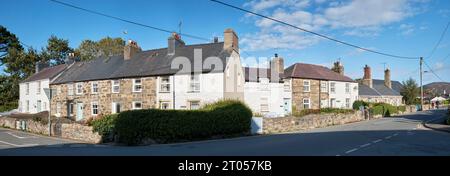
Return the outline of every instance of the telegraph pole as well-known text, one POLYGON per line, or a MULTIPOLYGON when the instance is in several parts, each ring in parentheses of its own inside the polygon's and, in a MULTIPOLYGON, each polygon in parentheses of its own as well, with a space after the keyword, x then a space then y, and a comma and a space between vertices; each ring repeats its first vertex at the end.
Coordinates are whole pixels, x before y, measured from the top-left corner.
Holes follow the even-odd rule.
POLYGON ((420 57, 420 79, 421 95, 421 108, 420 106, 421 111, 423 111, 424 99, 423 84, 423 57, 420 57))

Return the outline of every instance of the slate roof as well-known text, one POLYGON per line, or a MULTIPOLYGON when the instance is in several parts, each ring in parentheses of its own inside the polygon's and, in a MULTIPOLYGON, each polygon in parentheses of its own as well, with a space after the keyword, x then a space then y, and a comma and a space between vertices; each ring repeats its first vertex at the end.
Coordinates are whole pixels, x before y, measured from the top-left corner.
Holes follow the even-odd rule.
MULTIPOLYGON (((248 67, 244 67, 245 79, 246 82, 259 82, 259 78, 268 78, 271 82, 276 81, 271 79, 272 73, 270 68, 260 68, 248 67)), ((281 80, 284 76, 283 74, 279 74, 279 78, 278 82, 281 82, 281 80)))
POLYGON ((124 56, 115 56, 107 58, 105 57, 97 58, 91 61, 77 62, 70 68, 66 72, 66 73, 55 80, 52 84, 61 84, 65 83, 95 80, 101 80, 138 77, 165 75, 171 75, 180 72, 180 66, 175 69, 171 69, 171 64, 174 59, 180 56, 187 58, 190 62, 192 68, 194 68, 194 49, 202 49, 202 58, 204 62, 209 57, 217 57, 223 66, 219 69, 216 70, 214 65, 211 69, 202 69, 201 72, 210 72, 214 69, 214 72, 223 72, 227 62, 227 58, 231 56, 231 51, 223 50, 224 42, 220 42, 216 43, 212 43, 195 45, 188 45, 176 48, 175 55, 167 55, 167 48, 165 48, 143 51, 136 54, 129 60, 124 60, 124 56))
POLYGON ((26 82, 30 82, 39 80, 48 79, 52 79, 55 77, 65 69, 69 66, 65 64, 63 64, 55 66, 46 68, 39 72, 32 75, 26 79, 22 81, 22 83, 26 82))
POLYGON ((398 86, 399 82, 397 81, 392 81, 392 89, 384 85, 384 80, 381 80, 373 79, 373 85, 371 89, 370 87, 360 83, 359 86, 359 95, 366 96, 401 96, 401 95, 398 91, 394 90, 394 85, 397 86, 398 86))
POLYGON ((297 63, 285 69, 285 77, 288 78, 301 78, 312 79, 323 80, 336 81, 351 82, 355 82, 355 81, 348 77, 339 74, 326 67, 317 65, 307 64, 301 63, 297 63))

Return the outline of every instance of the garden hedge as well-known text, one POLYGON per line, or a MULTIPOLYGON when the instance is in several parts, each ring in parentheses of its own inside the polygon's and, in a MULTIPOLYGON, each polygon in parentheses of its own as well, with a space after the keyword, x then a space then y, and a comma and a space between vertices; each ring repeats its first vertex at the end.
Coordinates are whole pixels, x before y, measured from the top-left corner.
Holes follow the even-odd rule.
POLYGON ((108 135, 113 133, 118 136, 119 142, 131 145, 139 144, 148 139, 153 140, 158 143, 165 143, 181 141, 188 141, 200 139, 205 139, 217 136, 221 136, 243 134, 250 132, 251 125, 252 111, 243 103, 239 101, 229 100, 224 100, 212 104, 206 105, 199 110, 163 110, 155 109, 126 111, 121 113, 116 116, 110 116, 93 122, 94 129, 103 135, 108 135))

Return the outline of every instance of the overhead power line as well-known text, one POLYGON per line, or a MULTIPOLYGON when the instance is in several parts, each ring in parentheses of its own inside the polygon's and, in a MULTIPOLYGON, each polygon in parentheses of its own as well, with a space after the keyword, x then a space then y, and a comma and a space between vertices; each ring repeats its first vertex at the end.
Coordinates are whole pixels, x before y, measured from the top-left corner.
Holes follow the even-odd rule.
POLYGON ((440 81, 445 82, 440 76, 435 73, 435 72, 430 66, 427 62, 424 62, 425 64, 430 70, 440 81))
POLYGON ((417 60, 420 58, 418 57, 412 57, 400 56, 386 53, 377 51, 359 46, 343 41, 334 38, 321 34, 302 28, 286 22, 270 17, 250 11, 224 2, 217 0, 209 0, 211 1, 226 6, 255 15, 273 21, 280 23, 284 25, 292 27, 311 34, 327 39, 332 41, 352 47, 369 52, 389 57, 401 59, 417 60))
POLYGON ((426 58, 430 59, 434 54, 436 50, 440 45, 442 41, 445 36, 448 29, 450 25, 450 20, 447 24, 447 25, 444 30, 440 37, 440 38, 435 46, 428 57, 426 58))
MULTIPOLYGON (((52 2, 69 7, 84 11, 89 13, 98 15, 109 18, 124 22, 136 25, 143 27, 149 28, 155 30, 168 33, 175 33, 175 31, 170 30, 152 26, 136 22, 118 17, 110 15, 96 11, 84 8, 71 4, 64 2, 63 2, 56 0, 49 0, 52 2)), ((193 35, 184 33, 180 33, 180 35, 190 38, 196 39, 198 40, 209 41, 211 40, 201 37, 200 37, 193 35)))

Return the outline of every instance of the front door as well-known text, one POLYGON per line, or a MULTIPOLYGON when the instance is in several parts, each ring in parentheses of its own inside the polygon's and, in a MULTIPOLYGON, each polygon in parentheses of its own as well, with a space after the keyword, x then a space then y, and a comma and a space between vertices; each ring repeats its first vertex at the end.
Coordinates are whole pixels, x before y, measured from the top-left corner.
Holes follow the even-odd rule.
POLYGON ((83 103, 77 103, 77 109, 76 120, 79 121, 83 119, 83 103))
POLYGON ((41 102, 39 99, 37 102, 37 113, 41 112, 41 102))
POLYGON ((289 114, 291 111, 291 99, 287 98, 285 99, 284 100, 284 104, 283 106, 285 115, 289 114))
POLYGON ((331 108, 335 108, 336 104, 336 98, 335 100, 334 98, 330 100, 330 106, 331 108))

